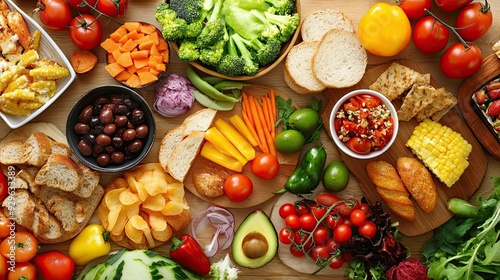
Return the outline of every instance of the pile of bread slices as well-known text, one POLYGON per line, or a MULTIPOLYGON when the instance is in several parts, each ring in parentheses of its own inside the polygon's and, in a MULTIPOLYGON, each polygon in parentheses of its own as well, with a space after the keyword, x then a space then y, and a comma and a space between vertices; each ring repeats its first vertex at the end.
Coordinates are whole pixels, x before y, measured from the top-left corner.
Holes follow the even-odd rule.
POLYGON ((90 219, 104 192, 103 188, 99 185, 100 175, 79 162, 73 157, 70 149, 67 144, 55 141, 42 132, 33 132, 27 139, 10 141, 0 146, 0 163, 7 166, 12 166, 16 168, 16 175, 12 180, 13 184, 9 186, 9 195, 3 202, 4 211, 7 217, 15 220, 17 224, 32 232, 42 244, 58 243, 71 239, 81 231, 90 219))

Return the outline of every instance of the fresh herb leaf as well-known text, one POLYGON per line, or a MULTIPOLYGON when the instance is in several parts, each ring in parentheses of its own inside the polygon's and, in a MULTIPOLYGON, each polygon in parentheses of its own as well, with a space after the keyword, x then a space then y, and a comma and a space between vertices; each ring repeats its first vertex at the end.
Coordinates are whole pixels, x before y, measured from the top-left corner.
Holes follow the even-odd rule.
POLYGON ((287 130, 291 128, 289 123, 289 119, 290 115, 297 109, 292 105, 292 101, 290 98, 286 100, 279 96, 276 96, 277 111, 278 117, 275 126, 278 126, 281 122, 283 125, 283 130, 287 130))

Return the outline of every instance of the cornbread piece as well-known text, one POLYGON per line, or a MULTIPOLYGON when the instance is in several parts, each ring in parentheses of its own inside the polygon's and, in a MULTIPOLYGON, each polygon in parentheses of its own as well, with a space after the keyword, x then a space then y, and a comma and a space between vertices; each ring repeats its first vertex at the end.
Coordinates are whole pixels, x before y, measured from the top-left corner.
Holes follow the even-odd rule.
POLYGON ((472 147, 461 135, 450 128, 442 125, 427 118, 417 126, 415 128, 411 136, 406 144, 419 159, 445 184, 450 188, 459 179, 469 164, 467 159, 472 149, 472 147))
POLYGON ((427 213, 430 213, 436 206, 438 195, 435 184, 429 171, 422 165, 418 159, 407 157, 402 157, 397 160, 396 168, 404 185, 421 209, 427 213))
POLYGON ((392 165, 385 161, 375 161, 373 162, 369 162, 366 166, 367 173, 370 179, 376 187, 376 191, 387 205, 391 211, 400 217, 407 220, 412 221, 415 219, 415 211, 413 203, 409 197, 410 195, 404 186, 396 170, 392 165))

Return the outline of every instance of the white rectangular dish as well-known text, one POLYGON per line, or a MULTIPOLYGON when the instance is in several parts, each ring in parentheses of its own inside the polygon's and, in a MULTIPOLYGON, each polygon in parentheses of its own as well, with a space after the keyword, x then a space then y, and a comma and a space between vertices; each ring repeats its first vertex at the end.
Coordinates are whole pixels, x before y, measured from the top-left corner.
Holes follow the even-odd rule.
POLYGON ((73 69, 69 61, 61 50, 47 33, 37 22, 24 12, 10 0, 4 0, 13 11, 17 11, 22 15, 26 22, 31 33, 37 30, 41 30, 41 37, 39 50, 39 54, 43 57, 47 58, 56 62, 60 65, 68 69, 70 73, 68 76, 57 80, 57 89, 55 94, 40 108, 32 111, 28 116, 21 116, 8 114, 0 111, 0 115, 5 122, 13 129, 20 127, 35 118, 47 108, 68 88, 75 78, 76 74, 73 69))

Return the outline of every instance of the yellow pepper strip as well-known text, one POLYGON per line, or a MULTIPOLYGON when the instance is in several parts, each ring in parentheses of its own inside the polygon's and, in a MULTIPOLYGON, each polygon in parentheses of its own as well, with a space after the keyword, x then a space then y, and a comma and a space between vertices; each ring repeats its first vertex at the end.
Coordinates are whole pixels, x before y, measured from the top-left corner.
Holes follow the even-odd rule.
POLYGON ((253 147, 257 146, 258 144, 243 120, 239 115, 233 115, 229 120, 240 134, 242 134, 253 147))
POLYGON ((71 243, 69 249, 69 255, 76 265, 84 265, 93 260, 99 257, 107 255, 111 249, 111 245, 108 241, 109 232, 105 231, 103 226, 98 224, 90 224, 82 230, 82 231, 71 243))
POLYGON ((226 168, 237 172, 241 172, 244 165, 236 159, 223 153, 216 148, 209 142, 205 142, 201 150, 200 154, 204 157, 211 161, 220 165, 226 168))
POLYGON ((220 118, 216 120, 215 125, 219 130, 237 149, 245 158, 249 161, 255 158, 255 151, 251 144, 232 126, 224 120, 220 118))
POLYGON ((215 127, 211 127, 206 131, 205 138, 208 141, 213 144, 214 147, 222 152, 235 158, 239 161, 244 165, 248 162, 247 160, 229 140, 215 127))

